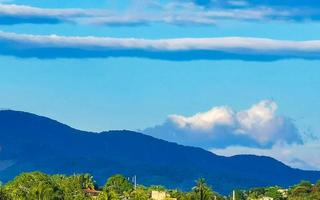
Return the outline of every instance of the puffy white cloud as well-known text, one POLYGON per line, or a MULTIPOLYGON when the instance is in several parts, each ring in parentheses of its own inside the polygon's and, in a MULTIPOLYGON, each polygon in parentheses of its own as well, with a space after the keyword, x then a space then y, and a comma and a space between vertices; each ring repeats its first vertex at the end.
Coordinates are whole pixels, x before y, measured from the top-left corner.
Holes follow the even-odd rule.
POLYGON ((169 120, 176 124, 181 128, 203 131, 208 131, 212 130, 215 126, 224 125, 233 125, 234 123, 234 114, 232 110, 230 108, 226 107, 215 107, 208 111, 203 113, 199 113, 195 115, 190 117, 186 117, 178 115, 173 115, 169 116, 169 120))
POLYGON ((249 109, 237 112, 230 108, 225 106, 219 107, 215 107, 206 112, 201 112, 189 117, 178 115, 170 115, 164 124, 143 130, 145 133, 151 135, 164 139, 184 144, 199 146, 207 148, 214 147, 226 147, 232 145, 238 145, 263 148, 269 148, 277 143, 286 143, 290 144, 297 143, 302 143, 301 137, 297 129, 291 120, 285 117, 276 115, 277 105, 275 102, 268 100, 264 100, 250 107, 249 109))
POLYGON ((285 119, 281 117, 276 117, 275 112, 277 109, 277 103, 270 101, 266 100, 252 106, 249 110, 243 111, 236 114, 236 119, 238 123, 238 129, 234 132, 241 134, 248 134, 260 143, 264 143, 274 139, 280 137, 274 134, 279 134, 285 122, 285 119))
POLYGON ((209 60, 234 59, 245 60, 268 61, 297 58, 304 59, 320 59, 320 40, 308 41, 288 41, 259 38, 229 37, 221 38, 194 38, 162 39, 154 40, 146 39, 124 38, 88 37, 69 37, 53 35, 30 35, 0 32, 0 54, 21 57, 54 58, 95 58, 118 57, 137 57, 168 60, 175 61, 204 59, 209 60))

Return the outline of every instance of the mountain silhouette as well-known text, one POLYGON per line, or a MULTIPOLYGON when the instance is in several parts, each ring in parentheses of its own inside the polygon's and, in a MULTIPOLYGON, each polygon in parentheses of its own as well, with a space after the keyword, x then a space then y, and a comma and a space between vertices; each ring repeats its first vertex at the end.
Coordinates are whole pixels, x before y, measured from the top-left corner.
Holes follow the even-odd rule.
POLYGON ((320 178, 320 171, 306 171, 292 168, 270 157, 247 155, 241 155, 229 157, 219 156, 200 148, 188 147, 158 139, 136 132, 124 130, 97 133, 78 130, 48 118, 35 115, 30 113, 7 110, 2 110, 0 114, 0 181, 7 182, 22 172, 37 171, 53 174, 91 173, 99 185, 103 185, 108 177, 114 174, 121 173, 128 177, 137 175, 138 183, 148 185, 164 185, 170 188, 177 188, 188 191, 194 184, 194 180, 203 176, 216 191, 226 194, 236 188, 245 189, 253 187, 277 185, 287 187, 303 180, 309 180, 313 182, 320 178))

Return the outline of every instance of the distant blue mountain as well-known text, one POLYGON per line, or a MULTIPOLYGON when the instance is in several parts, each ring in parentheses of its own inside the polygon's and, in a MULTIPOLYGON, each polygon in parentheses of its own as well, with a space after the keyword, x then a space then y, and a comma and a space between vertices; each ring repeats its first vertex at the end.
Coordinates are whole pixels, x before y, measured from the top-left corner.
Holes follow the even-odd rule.
POLYGON ((97 133, 81 131, 47 118, 28 113, 7 110, 9 111, 0 111, 0 180, 5 182, 22 172, 38 170, 51 174, 56 173, 70 174, 77 173, 91 173, 100 185, 104 184, 108 176, 119 173, 129 176, 137 175, 139 183, 147 185, 161 184, 171 188, 190 189, 194 184, 194 180, 200 177, 205 177, 214 190, 225 194, 236 188, 246 188, 275 185, 286 187, 302 180, 309 180, 313 182, 320 178, 320 172, 314 171, 305 171, 291 168, 272 158, 249 155, 226 157, 216 155, 203 149, 184 146, 158 139, 138 133, 126 130, 97 133))

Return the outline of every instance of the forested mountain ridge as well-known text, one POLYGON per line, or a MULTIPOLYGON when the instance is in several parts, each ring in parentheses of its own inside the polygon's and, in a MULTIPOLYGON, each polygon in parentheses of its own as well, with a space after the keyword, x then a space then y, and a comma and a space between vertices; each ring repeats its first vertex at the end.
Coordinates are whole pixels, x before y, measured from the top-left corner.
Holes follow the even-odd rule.
POLYGON ((200 148, 188 147, 158 139, 135 132, 123 130, 119 131, 111 131, 99 133, 80 131, 50 119, 29 113, 6 110, 0 112, 0 180, 6 182, 22 172, 35 171, 41 171, 51 174, 91 173, 100 185, 104 183, 104 178, 119 173, 129 176, 137 175, 139 183, 147 185, 160 184, 172 188, 179 188, 187 190, 194 185, 193 180, 203 176, 215 190, 222 193, 226 193, 235 188, 248 188, 262 186, 278 185, 284 187, 290 186, 302 180, 309 180, 313 182, 320 178, 320 172, 314 171, 305 171, 291 168, 272 158, 249 155, 226 157, 216 155, 200 148))

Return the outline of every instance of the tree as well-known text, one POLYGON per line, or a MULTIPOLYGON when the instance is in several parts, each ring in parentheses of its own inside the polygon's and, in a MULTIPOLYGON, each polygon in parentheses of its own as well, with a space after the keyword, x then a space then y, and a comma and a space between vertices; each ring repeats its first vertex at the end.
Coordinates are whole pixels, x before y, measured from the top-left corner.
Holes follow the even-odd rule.
POLYGON ((52 180, 56 183, 62 192, 63 194, 63 199, 66 200, 82 200, 86 198, 84 193, 82 189, 83 189, 83 183, 81 178, 78 177, 82 175, 78 175, 68 176, 60 175, 54 175, 53 177, 52 175, 52 180))
POLYGON ((257 199, 261 198, 265 195, 266 189, 261 187, 259 188, 254 188, 248 191, 247 194, 248 197, 246 198, 251 199, 257 199))
POLYGON ((123 200, 123 198, 121 197, 113 191, 109 192, 103 191, 101 191, 97 197, 96 199, 99 200, 123 200))
POLYGON ((166 191, 166 188, 164 186, 160 185, 151 185, 149 188, 150 191, 154 190, 159 191, 166 191))
POLYGON ((100 192, 97 198, 97 200, 111 200, 109 197, 107 192, 103 191, 101 192, 100 192))
MULTIPOLYGON (((235 196, 237 200, 246 200, 247 198, 245 192, 241 190, 236 190, 235 192, 235 196)), ((233 197, 233 192, 232 195, 233 197)))
POLYGON ((103 190, 104 191, 111 194, 115 193, 114 194, 121 197, 125 195, 125 193, 130 193, 133 189, 133 184, 124 177, 123 175, 117 174, 118 175, 111 176, 107 181, 107 182, 104 187, 103 190))
POLYGON ((130 193, 130 200, 149 200, 149 198, 150 194, 149 194, 148 190, 143 187, 140 186, 138 187, 130 193))
POLYGON ((275 200, 283 200, 284 198, 280 192, 279 191, 280 188, 278 187, 270 187, 265 190, 265 194, 264 194, 265 196, 273 198, 275 200))
POLYGON ((183 192, 179 190, 173 190, 169 191, 170 196, 179 200, 189 200, 190 198, 188 197, 188 193, 183 192))
POLYGON ((1 183, 0 181, 0 200, 9 200, 9 198, 4 188, 1 183))
POLYGON ((83 190, 84 189, 94 189, 96 188, 95 184, 96 185, 92 175, 88 174, 80 174, 78 175, 74 175, 74 176, 77 180, 81 186, 83 190))
POLYGON ((18 176, 12 181, 7 184, 5 188, 9 196, 9 198, 13 199, 26 200, 32 199, 37 200, 56 200, 61 199, 63 194, 58 185, 53 182, 55 181, 52 181, 51 177, 45 174, 38 172, 35 172, 31 173, 25 173, 18 176))
POLYGON ((320 193, 320 179, 314 186, 314 190, 315 192, 320 193))
POLYGON ((212 189, 209 187, 208 187, 204 178, 201 178, 196 181, 196 185, 193 189, 193 199, 202 200, 210 200, 214 198, 213 195, 212 189))
POLYGON ((305 196, 309 195, 312 191, 313 185, 308 181, 302 181, 297 185, 296 185, 291 188, 290 188, 289 192, 289 196, 296 196, 294 197, 301 196, 305 196))

